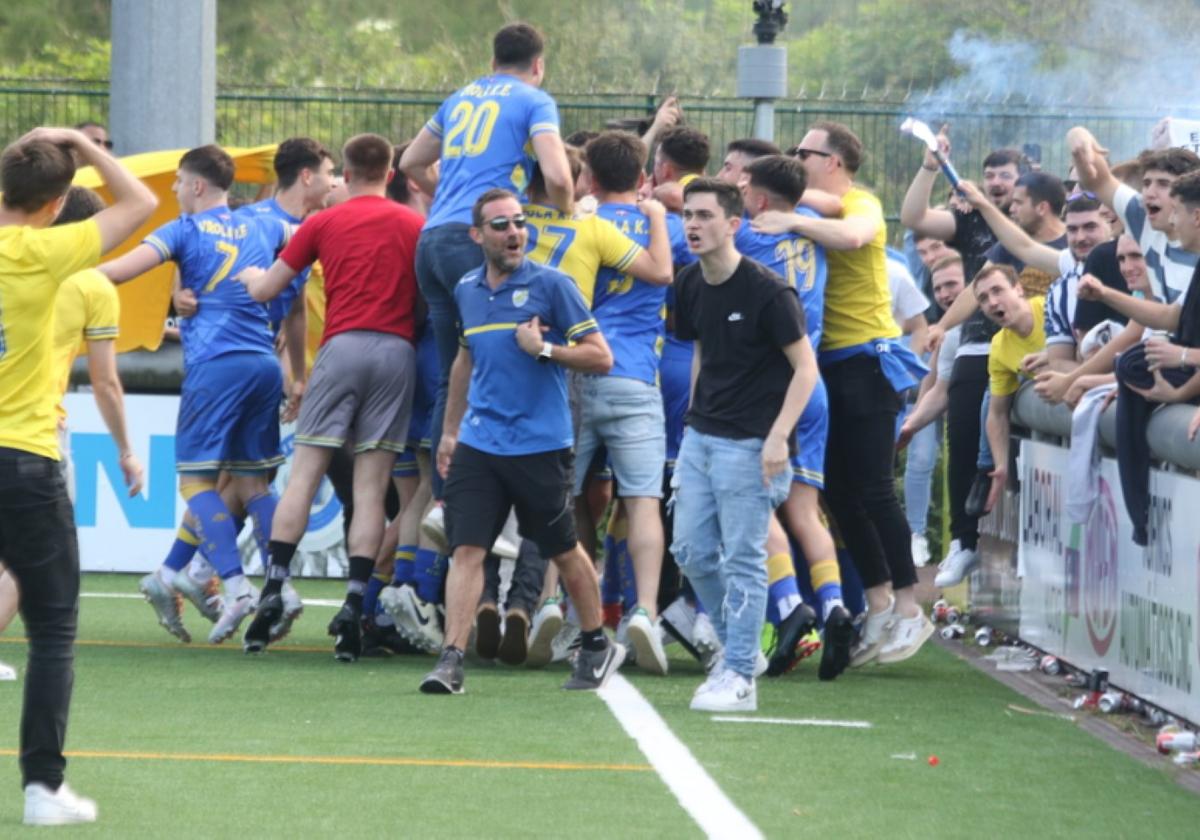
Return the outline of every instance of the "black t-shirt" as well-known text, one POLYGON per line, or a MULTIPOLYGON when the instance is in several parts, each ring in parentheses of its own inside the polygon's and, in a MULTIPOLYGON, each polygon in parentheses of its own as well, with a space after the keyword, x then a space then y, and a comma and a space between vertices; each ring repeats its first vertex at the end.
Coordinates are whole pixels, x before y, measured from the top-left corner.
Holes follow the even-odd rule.
POLYGON ((684 268, 675 279, 675 336, 681 340, 700 341, 700 368, 686 423, 700 433, 733 439, 765 438, 778 415, 794 371, 782 348, 803 338, 806 333, 803 309, 796 293, 782 278, 754 260, 743 257, 732 275, 723 284, 709 285, 704 279, 699 262, 684 268))
MULTIPOLYGON (((1126 282, 1121 273, 1117 257, 1117 241, 1113 240, 1096 246, 1085 260, 1084 273, 1091 274, 1101 281, 1103 285, 1128 295, 1129 290, 1126 282)), ((1081 299, 1077 301, 1073 326, 1082 335, 1104 320, 1112 320, 1125 325, 1129 319, 1109 306, 1096 301, 1081 299)))
MULTIPOLYGON (((965 214, 958 210, 951 210, 955 223, 955 234, 947 243, 963 257, 965 281, 969 284, 987 260, 987 252, 998 241, 981 213, 975 210, 965 214)), ((999 328, 978 310, 962 324, 961 344, 988 343, 999 328)))
POLYGON ((1185 347, 1200 347, 1200 263, 1194 271, 1190 282, 1183 298, 1178 329, 1173 337, 1173 342, 1185 347))
MULTIPOLYGON (((1000 242, 996 242, 988 251, 986 255, 986 261, 995 264, 1011 266, 1018 275, 1022 273, 1026 264, 1012 253, 1000 242)), ((1068 247, 1065 233, 1054 240, 1042 243, 1057 251, 1062 251, 1068 247)))

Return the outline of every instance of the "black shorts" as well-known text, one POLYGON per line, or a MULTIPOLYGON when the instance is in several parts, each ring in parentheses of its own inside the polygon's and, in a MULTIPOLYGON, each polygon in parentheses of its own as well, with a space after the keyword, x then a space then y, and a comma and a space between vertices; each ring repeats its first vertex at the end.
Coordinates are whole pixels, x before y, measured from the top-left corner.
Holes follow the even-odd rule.
POLYGON ((521 536, 535 543, 544 558, 553 558, 574 548, 577 542, 571 497, 573 454, 570 449, 515 456, 494 455, 460 443, 456 447, 444 491, 445 517, 447 537, 451 550, 461 546, 491 547, 501 531, 510 509, 515 508, 521 536))

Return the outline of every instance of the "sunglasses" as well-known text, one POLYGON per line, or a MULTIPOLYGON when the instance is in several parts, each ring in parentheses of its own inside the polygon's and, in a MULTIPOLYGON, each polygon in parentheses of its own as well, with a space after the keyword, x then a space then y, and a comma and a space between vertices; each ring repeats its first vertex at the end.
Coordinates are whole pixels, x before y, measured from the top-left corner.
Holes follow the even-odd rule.
POLYGON ((511 217, 503 216, 499 216, 486 220, 485 224, 493 230, 499 232, 506 231, 509 227, 510 223, 518 230, 524 229, 527 222, 526 217, 522 214, 517 214, 511 217))
POLYGON ((101 146, 109 150, 113 148, 114 145, 112 139, 99 140, 97 139, 92 141, 97 145, 101 146))
POLYGON ((797 146, 792 149, 788 152, 789 156, 795 157, 799 157, 802 161, 806 161, 811 156, 818 156, 824 158, 833 157, 832 153, 811 149, 804 148, 797 146))
POLYGON ((1075 189, 1067 197, 1068 202, 1073 201, 1077 199, 1084 198, 1092 200, 1099 200, 1097 195, 1093 192, 1075 189))

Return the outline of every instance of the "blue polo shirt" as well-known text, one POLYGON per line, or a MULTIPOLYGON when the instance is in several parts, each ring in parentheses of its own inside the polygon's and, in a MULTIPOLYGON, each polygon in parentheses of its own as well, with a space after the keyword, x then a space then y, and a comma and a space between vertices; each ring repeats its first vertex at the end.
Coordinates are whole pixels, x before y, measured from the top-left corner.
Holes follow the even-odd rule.
POLYGON ((544 340, 562 345, 599 329, 574 282, 563 272, 526 260, 494 291, 486 282, 486 265, 473 270, 461 279, 454 292, 461 317, 461 343, 470 350, 473 363, 467 407, 459 432, 459 442, 491 454, 513 456, 560 450, 573 446, 573 435, 564 368, 555 362, 541 362, 518 347, 515 328, 537 315, 543 326, 550 326, 544 340))

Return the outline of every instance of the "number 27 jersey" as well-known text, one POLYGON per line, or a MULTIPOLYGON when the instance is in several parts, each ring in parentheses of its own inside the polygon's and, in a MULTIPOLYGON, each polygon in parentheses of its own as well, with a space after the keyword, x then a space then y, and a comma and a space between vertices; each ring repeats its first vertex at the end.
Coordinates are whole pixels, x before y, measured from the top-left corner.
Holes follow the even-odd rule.
POLYGON ((155 249, 164 261, 171 260, 178 264, 182 288, 193 290, 199 303, 196 314, 180 321, 185 367, 231 353, 251 352, 273 354, 273 343, 266 306, 254 300, 235 278, 246 267, 268 268, 273 260, 275 251, 287 237, 287 227, 275 220, 231 212, 227 207, 217 207, 197 214, 185 215, 164 225, 145 238, 144 243, 155 249))
POLYGON ((440 173, 433 204, 425 226, 429 229, 449 223, 471 224, 471 210, 476 199, 490 188, 505 188, 521 197, 527 186, 534 162, 530 140, 539 133, 559 133, 559 118, 556 104, 549 94, 506 74, 493 74, 472 82, 446 99, 424 127, 441 140, 440 173))

